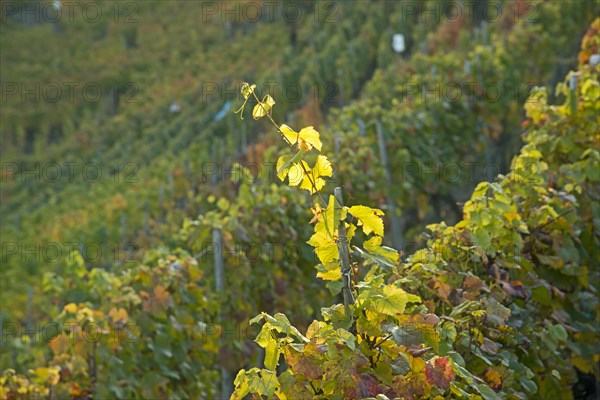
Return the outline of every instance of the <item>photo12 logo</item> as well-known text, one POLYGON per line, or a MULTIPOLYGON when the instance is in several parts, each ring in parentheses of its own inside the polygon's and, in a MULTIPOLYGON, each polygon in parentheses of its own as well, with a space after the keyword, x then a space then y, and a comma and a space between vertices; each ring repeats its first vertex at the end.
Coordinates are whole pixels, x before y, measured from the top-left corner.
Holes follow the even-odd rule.
POLYGON ((73 241, 36 243, 12 241, 3 241, 1 245, 1 259, 2 263, 6 263, 11 259, 20 262, 35 262, 56 263, 62 261, 72 263, 76 261, 76 254, 80 254, 84 261, 91 263, 95 263, 105 261, 109 261, 120 264, 128 262, 134 262, 140 248, 135 242, 129 242, 122 244, 106 245, 91 241, 83 242, 73 241))
POLYGON ((315 23, 334 23, 339 22, 341 15, 341 10, 338 4, 332 1, 328 2, 315 2, 310 8, 306 6, 306 2, 292 1, 267 1, 208 1, 202 3, 202 22, 216 21, 223 22, 248 22, 252 23, 263 22, 274 22, 278 20, 282 20, 287 23, 298 23, 309 18, 315 23))
MULTIPOLYGON (((265 162, 261 163, 253 162, 246 162, 242 163, 234 162, 203 162, 200 166, 199 176, 202 184, 212 184, 223 181, 230 180, 236 182, 242 182, 250 184, 259 179, 274 183, 278 183, 282 181, 278 176, 277 163, 265 162)), ((327 178, 327 183, 331 185, 339 184, 340 179, 334 172, 332 176, 327 178)), ((296 174, 303 174, 302 170, 293 170, 287 173, 288 179, 294 180, 296 174)), ((337 167, 335 163, 331 162, 333 171, 336 171, 337 167)))
POLYGON ((80 103, 96 103, 105 99, 109 99, 116 103, 136 103, 138 100, 139 88, 137 84, 133 82, 102 84, 95 82, 78 82, 74 81, 54 82, 18 82, 2 82, 0 86, 1 88, 1 99, 2 103, 22 103, 29 104, 66 102, 71 104, 80 103))
POLYGON ((520 0, 498 1, 489 1, 467 0, 465 1, 454 1, 450 2, 436 1, 431 2, 421 1, 401 1, 399 5, 403 22, 412 21, 417 21, 423 23, 439 23, 443 21, 453 22, 452 21, 464 20, 468 22, 481 21, 495 22, 503 18, 508 18, 515 22, 521 21, 525 23, 533 23, 537 22, 537 15, 539 14, 538 5, 539 1, 524 1, 520 0))
MULTIPOLYGON (((311 84, 302 85, 296 82, 291 82, 283 83, 275 81, 265 81, 267 82, 257 84, 256 93, 268 93, 282 103, 299 103, 307 100, 315 103, 324 104, 335 104, 339 103, 341 94, 340 85, 336 82, 332 81, 326 82, 315 82, 311 84)), ((223 102, 233 100, 238 104, 244 101, 240 90, 243 84, 241 82, 235 84, 224 82, 202 82, 201 87, 201 97, 203 102, 208 102, 217 100, 223 102)))
POLYGON ((72 183, 77 182, 96 183, 102 181, 112 180, 115 183, 121 183, 134 184, 140 182, 139 168, 137 164, 133 163, 113 163, 107 166, 94 162, 65 161, 60 163, 54 162, 45 163, 37 162, 30 163, 22 162, 3 162, 1 169, 1 182, 19 182, 23 183, 27 182, 44 183, 72 183))
POLYGON ((247 242, 241 243, 237 242, 232 245, 224 246, 216 242, 210 241, 202 244, 199 253, 195 256, 203 263, 212 263, 216 256, 224 259, 238 263, 245 262, 252 264, 266 261, 269 262, 279 262, 283 260, 293 263, 301 260, 302 248, 292 243, 262 242, 247 242))
POLYGON ((115 23, 125 23, 132 24, 140 22, 137 17, 138 11, 138 6, 136 2, 132 1, 115 1, 111 2, 101 1, 55 0, 50 2, 40 1, 14 1, 1 1, 1 22, 5 23, 10 21, 13 22, 26 24, 37 23, 71 23, 79 20, 89 23, 97 23, 103 20, 111 21, 115 23))
POLYGON ((495 103, 504 100, 511 100, 523 102, 529 98, 529 96, 536 85, 532 83, 518 83, 503 81, 489 81, 485 82, 469 81, 450 81, 446 82, 426 83, 404 83, 400 85, 401 91, 398 100, 401 102, 407 102, 415 98, 426 104, 437 103, 441 101, 456 102, 462 100, 473 102, 479 99, 489 103, 495 103))
POLYGON ((102 324, 87 320, 84 324, 76 321, 62 322, 52 321, 44 324, 36 323, 10 322, 11 321, 2 322, 0 334, 2 345, 16 340, 25 342, 47 344, 51 346, 58 344, 62 342, 65 344, 73 344, 80 341, 91 343, 99 342, 103 338, 108 339, 121 344, 140 341, 141 330, 139 326, 131 320, 125 321, 116 321, 112 323, 102 324))

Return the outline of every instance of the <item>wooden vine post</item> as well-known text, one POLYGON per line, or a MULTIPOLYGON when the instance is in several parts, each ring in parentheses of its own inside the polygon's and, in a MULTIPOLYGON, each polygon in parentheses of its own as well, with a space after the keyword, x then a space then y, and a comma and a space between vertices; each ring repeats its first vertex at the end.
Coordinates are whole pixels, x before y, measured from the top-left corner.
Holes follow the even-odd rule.
POLYGON ((384 171, 387 190, 387 205, 391 221, 392 239, 394 247, 399 250, 402 248, 403 237, 402 230, 403 229, 402 224, 396 212, 396 203, 390 189, 393 187, 392 176, 388 161, 386 144, 385 143, 385 135, 381 121, 377 118, 376 123, 376 127, 381 163, 384 171))
POLYGON ((578 82, 577 75, 573 73, 569 76, 569 94, 570 92, 569 100, 569 104, 572 116, 575 117, 577 116, 577 90, 578 82))
MULTIPOLYGON (((355 303, 355 300, 352 292, 351 279, 351 272, 349 252, 349 245, 344 221, 340 221, 338 229, 338 237, 337 241, 338 253, 340 262, 342 279, 342 291, 344 302, 346 307, 355 303)), ((334 190, 334 196, 341 210, 343 206, 343 196, 341 187, 336 187, 334 190)))
MULTIPOLYGON (((222 233, 220 228, 213 228, 212 233, 212 241, 214 252, 215 289, 218 294, 222 294, 225 293, 225 275, 222 252, 222 233)), ((221 381, 221 394, 222 398, 229 398, 232 392, 232 377, 230 371, 223 366, 220 367, 221 381)), ((222 307, 224 303, 221 298, 220 310, 218 316, 218 324, 222 325, 224 321, 222 307)), ((222 343, 220 347, 224 347, 222 343)))
MULTIPOLYGON (((212 230, 212 246, 214 250, 214 264, 215 286, 215 291, 220 295, 225 294, 225 274, 222 250, 222 230, 218 227, 214 227, 212 230)), ((222 365, 220 368, 221 382, 221 386, 220 390, 222 398, 230 398, 232 391, 232 379, 230 371, 228 370, 222 365)), ((221 298, 219 306, 219 312, 217 318, 217 323, 222 326, 224 321, 222 309, 224 303, 221 298)), ((212 160, 213 164, 213 168, 217 169, 217 157, 215 142, 213 142, 213 156, 212 160)), ((211 176, 211 185, 215 187, 218 182, 218 177, 216 171, 212 171, 215 172, 211 176)), ((220 347, 223 347, 222 342, 220 347)))

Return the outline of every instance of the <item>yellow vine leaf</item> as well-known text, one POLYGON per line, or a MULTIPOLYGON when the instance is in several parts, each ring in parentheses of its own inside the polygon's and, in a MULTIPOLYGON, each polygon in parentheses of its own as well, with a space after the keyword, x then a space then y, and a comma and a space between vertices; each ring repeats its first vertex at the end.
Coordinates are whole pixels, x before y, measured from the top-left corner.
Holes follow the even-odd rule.
POLYGON ((264 364, 266 369, 273 370, 277 367, 280 353, 277 341, 272 339, 265 348, 265 353, 264 364))
MULTIPOLYGON (((347 222, 346 226, 346 230, 347 230, 346 234, 349 244, 352 240, 356 231, 356 226, 353 224, 348 224, 347 222)), ((344 207, 342 214, 341 220, 344 220, 346 217, 346 207, 344 207)))
POLYGON ((328 235, 332 238, 334 238, 338 228, 339 224, 339 207, 336 208, 336 202, 334 196, 330 195, 327 209, 323 215, 322 221, 315 226, 315 230, 325 230, 328 235))
POLYGON ((503 380, 500 373, 496 370, 492 368, 489 368, 484 374, 484 378, 485 380, 492 389, 496 391, 500 390, 502 386, 503 380))
POLYGON ((591 362, 581 357, 572 357, 571 360, 574 366, 575 366, 583 372, 585 373, 589 373, 592 369, 593 367, 593 363, 589 363, 591 362))
POLYGON ((414 357, 408 353, 407 357, 410 361, 409 365, 411 370, 413 374, 418 374, 425 371, 426 367, 426 362, 423 358, 419 357, 414 357))
POLYGON ((320 151, 321 151, 322 145, 320 138, 320 134, 311 126, 302 129, 299 133, 300 140, 304 142, 303 145, 309 149, 309 150, 313 147, 320 151))
POLYGON ((313 169, 313 170, 317 176, 326 176, 331 177, 332 175, 333 170, 330 162, 327 158, 327 157, 323 155, 319 155, 317 158, 317 161, 313 169))
POLYGON ((240 116, 243 121, 243 112, 246 104, 251 94, 253 94, 256 87, 256 85, 251 85, 251 87, 248 83, 244 82, 241 88, 241 92, 245 100, 241 107, 236 111, 234 112, 236 113, 240 113, 240 116))
POLYGON ((373 308, 378 312, 388 315, 403 314, 407 303, 420 303, 421 299, 417 296, 408 293, 394 285, 388 285, 383 288, 383 296, 377 296, 372 299, 373 308))
POLYGON ((32 381, 40 385, 49 385, 53 386, 57 385, 60 379, 60 367, 56 366, 46 368, 38 368, 32 371, 32 381))
POLYGON ((300 163, 293 164, 289 169, 287 174, 289 181, 289 186, 296 186, 301 183, 304 178, 304 170, 302 167, 303 165, 305 169, 309 169, 308 165, 304 161, 300 161, 300 163))
POLYGON ((330 237, 325 230, 320 230, 315 232, 307 243, 315 248, 315 252, 321 263, 326 264, 337 260, 338 258, 337 244, 336 244, 335 240, 330 237))
POLYGON ((309 175, 305 175, 299 188, 307 190, 312 194, 316 193, 316 191, 320 191, 324 186, 325 184, 325 180, 319 177, 315 178, 313 178, 312 183, 310 177, 308 176, 312 176, 311 171, 309 171, 309 175), (314 185, 313 187, 313 183, 314 181, 314 185))
POLYGON ((301 164, 295 164, 290 167, 290 168, 288 172, 289 184, 291 186, 296 186, 302 181, 304 177, 304 173, 300 165, 301 164))
POLYGON ((276 169, 278 178, 282 181, 284 181, 286 176, 288 175, 289 168, 288 167, 284 167, 286 163, 288 163, 291 159, 291 155, 284 155, 279 157, 276 165, 276 169))
POLYGON ((314 167, 308 171, 310 175, 305 175, 305 176, 299 188, 308 190, 312 194, 322 189, 325 184, 325 180, 321 177, 325 176, 330 177, 333 171, 331 164, 327 158, 327 157, 323 155, 319 155, 316 162, 314 167))
POLYGON ((256 86, 255 84, 251 85, 247 84, 249 83, 244 82, 242 85, 241 89, 241 93, 242 93, 245 100, 247 100, 252 93, 254 93, 256 86))
POLYGON ((119 321, 127 322, 129 318, 127 311, 123 308, 118 308, 112 307, 108 314, 114 322, 119 321))
POLYGON ((315 215, 318 215, 318 221, 315 227, 315 232, 307 243, 315 247, 315 252, 322 264, 329 263, 338 259, 338 252, 336 240, 337 238, 337 230, 340 222, 346 214, 345 210, 340 207, 333 195, 330 195, 327 209, 323 210, 319 208, 315 215))
POLYGON ((313 147, 319 151, 321 151, 322 145, 319 132, 317 131, 311 126, 303 128, 299 133, 295 131, 285 124, 280 125, 280 131, 290 144, 294 145, 299 144, 300 147, 306 149, 307 151, 312 149, 313 147))
POLYGON ((283 123, 280 127, 280 131, 288 142, 292 145, 294 145, 298 142, 299 134, 292 129, 287 125, 283 123))
POLYGON ((340 266, 336 261, 331 263, 327 263, 323 265, 322 269, 317 272, 317 277, 327 281, 336 281, 340 280, 342 276, 340 266))
POLYGON ((384 228, 383 221, 380 216, 385 214, 381 210, 359 205, 360 206, 352 206, 347 211, 359 220, 359 226, 362 226, 363 231, 367 235, 373 232, 377 235, 383 236, 384 232, 384 228))
POLYGON ((253 110, 252 114, 254 119, 257 120, 267 115, 267 114, 272 108, 275 104, 274 100, 271 96, 267 94, 263 99, 263 101, 256 104, 253 110))
POLYGON ((363 245, 365 249, 371 253, 381 256, 389 260, 394 263, 397 263, 399 259, 399 254, 396 250, 386 247, 381 246, 382 242, 382 236, 373 236, 370 240, 365 241, 363 245))
POLYGON ((68 312, 66 313, 74 314, 77 312, 78 308, 76 304, 74 303, 70 303, 64 306, 64 311, 68 312))

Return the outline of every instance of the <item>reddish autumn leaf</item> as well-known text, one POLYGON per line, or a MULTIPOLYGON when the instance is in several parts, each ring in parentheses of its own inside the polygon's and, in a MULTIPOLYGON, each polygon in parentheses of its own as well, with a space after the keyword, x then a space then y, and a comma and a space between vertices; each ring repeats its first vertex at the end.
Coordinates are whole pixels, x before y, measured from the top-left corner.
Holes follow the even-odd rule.
POLYGON ((380 394, 384 394, 389 398, 396 398, 397 396, 396 392, 391 388, 387 386, 380 383, 375 376, 371 374, 364 373, 360 375, 360 381, 358 387, 360 394, 361 398, 371 397, 375 397, 380 394))
POLYGON ((469 275, 464 279, 463 284, 463 288, 467 291, 473 292, 477 292, 482 289, 483 285, 483 281, 478 277, 471 275, 469 275))
POLYGON ((483 288, 484 282, 479 278, 472 275, 468 275, 464 280, 462 285, 464 290, 463 297, 469 300, 476 300, 479 295, 482 288, 483 288))
POLYGON ((408 378, 404 376, 400 375, 394 377, 392 386, 397 396, 403 399, 418 399, 424 396, 427 391, 426 386, 426 382, 422 378, 422 374, 417 374, 419 375, 414 375, 408 378))
POLYGON ((430 384, 443 389, 449 389, 450 383, 454 380, 455 376, 454 372, 448 358, 444 357, 435 357, 430 360, 426 366, 425 373, 427 381, 430 384))
POLYGON ((298 352, 290 347, 285 347, 285 357, 286 361, 294 373, 300 375, 304 376, 310 379, 320 379, 323 374, 323 370, 320 364, 318 354, 319 350, 315 344, 311 343, 304 346, 303 352, 298 352))
POLYGON ((380 393, 380 386, 376 378, 373 375, 364 373, 360 375, 359 390, 362 397, 374 397, 380 393))
POLYGON ((449 297, 451 293, 452 289, 452 287, 448 284, 438 280, 434 279, 433 279, 428 283, 431 288, 436 290, 439 297, 450 303, 449 297))

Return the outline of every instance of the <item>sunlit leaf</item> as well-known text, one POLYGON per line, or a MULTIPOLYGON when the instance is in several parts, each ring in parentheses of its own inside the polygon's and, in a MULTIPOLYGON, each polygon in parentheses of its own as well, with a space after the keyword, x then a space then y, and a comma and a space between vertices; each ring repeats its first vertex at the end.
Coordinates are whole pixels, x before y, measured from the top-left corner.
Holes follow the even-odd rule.
POLYGON ((383 236, 384 232, 384 228, 383 221, 380 216, 384 214, 381 210, 368 207, 364 206, 353 206, 348 209, 348 211, 350 214, 359 220, 359 226, 361 226, 365 234, 369 234, 373 231, 376 235, 383 236))
POLYGON ((257 120, 267 115, 275 104, 274 100, 271 96, 267 94, 262 101, 258 102, 254 107, 252 115, 254 119, 257 120))

